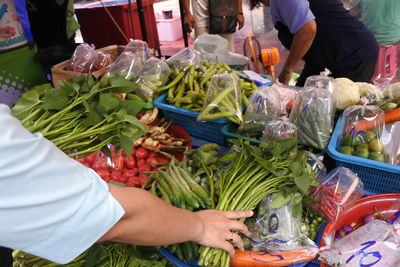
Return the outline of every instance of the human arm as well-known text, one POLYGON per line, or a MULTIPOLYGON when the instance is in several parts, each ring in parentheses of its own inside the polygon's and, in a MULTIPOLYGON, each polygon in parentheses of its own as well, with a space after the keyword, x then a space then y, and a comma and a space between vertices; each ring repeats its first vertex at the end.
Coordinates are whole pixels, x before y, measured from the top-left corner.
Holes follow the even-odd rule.
POLYGON ((191 33, 194 28, 196 21, 195 17, 192 14, 190 8, 190 0, 184 0, 185 16, 185 23, 187 32, 191 33))
POLYGON ((242 29, 244 25, 245 20, 244 17, 243 13, 242 0, 237 0, 238 12, 237 18, 238 24, 238 30, 242 29))
POLYGON ((288 57, 280 74, 278 78, 280 82, 287 84, 290 81, 293 70, 296 65, 304 56, 310 48, 315 38, 317 30, 317 26, 315 20, 311 20, 304 25, 294 36, 288 57))
POLYGON ((107 240, 141 245, 158 246, 189 241, 193 241, 203 245, 219 248, 225 250, 233 256, 234 251, 233 246, 227 240, 232 238, 234 243, 238 248, 243 249, 243 242, 237 234, 233 234, 229 231, 237 230, 247 235, 249 234, 247 227, 243 224, 232 219, 243 218, 251 216, 253 212, 247 211, 225 212, 212 210, 208 210, 197 212, 192 212, 177 208, 170 205, 146 191, 134 188, 125 188, 109 185, 111 194, 115 197, 125 210, 125 214, 121 220, 107 233, 99 241, 107 240))

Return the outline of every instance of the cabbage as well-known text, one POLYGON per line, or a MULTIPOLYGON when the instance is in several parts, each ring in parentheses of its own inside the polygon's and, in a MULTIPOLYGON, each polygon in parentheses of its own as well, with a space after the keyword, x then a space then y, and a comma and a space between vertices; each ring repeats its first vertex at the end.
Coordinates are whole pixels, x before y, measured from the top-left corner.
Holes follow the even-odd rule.
POLYGON ((393 84, 392 84, 386 89, 384 93, 387 98, 391 100, 396 101, 400 100, 400 82, 398 82, 393 84))
POLYGON ((335 79, 336 83, 337 84, 335 84, 337 97, 336 102, 336 108, 339 110, 343 110, 350 106, 355 105, 360 101, 360 97, 359 86, 348 78, 339 78, 335 79))

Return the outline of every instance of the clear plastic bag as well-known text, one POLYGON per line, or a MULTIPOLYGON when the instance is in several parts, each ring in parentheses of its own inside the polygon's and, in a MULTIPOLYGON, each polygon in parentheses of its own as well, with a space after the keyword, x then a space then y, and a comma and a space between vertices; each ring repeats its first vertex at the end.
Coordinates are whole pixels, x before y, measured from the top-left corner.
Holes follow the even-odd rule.
POLYGON ((356 83, 359 87, 359 92, 361 97, 365 97, 368 100, 369 104, 375 104, 382 99, 383 95, 382 91, 372 84, 363 82, 356 82, 356 83))
POLYGON ((332 221, 335 221, 342 213, 346 211, 359 199, 364 195, 364 187, 362 182, 355 173, 354 173, 349 169, 342 167, 333 169, 326 177, 317 177, 318 182, 320 182, 320 186, 315 188, 309 193, 314 202, 310 207, 319 213, 324 215, 332 221))
POLYGON ((229 50, 229 44, 227 40, 222 37, 218 35, 213 35, 206 33, 203 34, 199 36, 198 36, 194 42, 194 46, 195 50, 202 52, 200 53, 221 54, 227 54, 229 50))
POLYGON ((264 130, 263 136, 261 140, 264 142, 268 142, 276 140, 283 140, 295 138, 297 141, 297 128, 294 124, 289 121, 287 117, 282 117, 278 120, 273 120, 267 123, 264 130))
POLYGON ((384 154, 386 155, 388 163, 396 165, 400 165, 400 122, 395 122, 386 126, 382 134, 381 140, 384 146, 384 154))
POLYGON ((319 157, 318 159, 318 156, 311 152, 307 152, 307 162, 312 169, 315 173, 316 174, 316 178, 320 180, 320 179, 324 178, 327 174, 327 171, 326 167, 319 157))
POLYGON ((381 220, 374 220, 362 226, 343 238, 333 243, 332 247, 330 249, 320 252, 320 258, 331 266, 335 266, 358 267, 363 266, 386 267, 397 267, 400 262, 400 236, 395 233, 392 226, 386 222, 381 220))
POLYGON ((263 86, 256 89, 252 94, 249 99, 249 104, 245 112, 243 125, 241 125, 240 130, 241 133, 246 134, 257 135, 262 133, 265 128, 267 122, 279 118, 281 114, 280 97, 279 92, 275 88, 268 86, 263 86))
POLYGON ((110 69, 108 73, 107 72, 107 76, 117 76, 122 77, 129 80, 134 80, 139 71, 142 67, 143 66, 142 59, 133 53, 131 52, 122 52, 116 60, 110 67, 110 69))
POLYGON ((278 257, 280 259, 271 259, 274 261, 279 261, 288 265, 304 261, 304 258, 313 257, 317 254, 318 249, 313 241, 301 234, 300 228, 301 226, 301 215, 296 218, 293 214, 293 199, 288 205, 278 208, 274 208, 273 203, 273 195, 264 197, 260 204, 256 222, 250 240, 251 250, 259 252, 258 257, 254 257, 253 260, 268 260, 262 258, 263 253, 278 257), (290 260, 286 258, 284 252, 295 252, 298 256, 290 260), (270 254, 271 252, 275 255, 270 254))
POLYGON ((243 122, 242 105, 240 82, 239 78, 233 74, 221 74, 219 75, 214 75, 211 79, 209 87, 206 96, 203 107, 197 119, 199 121, 206 121, 224 118, 228 119, 232 121, 237 124, 241 124, 243 122))
POLYGON ((169 78, 171 71, 167 64, 163 61, 157 58, 152 58, 148 59, 139 72, 136 77, 136 81, 140 87, 135 92, 147 101, 151 102, 156 94, 158 89, 166 84, 169 78))
POLYGON ((335 103, 333 95, 327 90, 323 90, 315 88, 305 88, 298 93, 298 94, 290 116, 290 121, 296 125, 298 129, 297 136, 298 134, 298 143, 303 145, 321 150, 325 150, 329 142, 334 123, 335 107, 335 103))
POLYGON ((232 68, 238 70, 242 70, 246 67, 249 62, 249 58, 246 57, 240 54, 229 52, 227 53, 221 53, 203 54, 203 60, 206 59, 209 61, 216 63, 223 63, 228 65, 232 68))
POLYGON ((70 65, 70 69, 75 72, 84 73, 88 73, 94 71, 96 65, 98 61, 98 56, 96 52, 94 47, 86 43, 83 43, 76 47, 76 48, 71 59, 70 65))
POLYGON ((327 69, 324 70, 324 71, 319 74, 321 75, 310 76, 306 79, 304 87, 311 87, 328 90, 334 97, 336 99, 335 79, 328 76, 332 73, 327 69))
POLYGON ((201 56, 200 52, 195 50, 191 48, 185 48, 179 52, 168 59, 166 61, 169 67, 173 70, 177 69, 181 71, 185 71, 186 69, 192 65, 198 66, 201 62, 201 56))
POLYGON ((385 125, 384 122, 384 112, 378 106, 360 105, 347 108, 343 113, 343 120, 342 137, 340 143, 339 152, 364 158, 369 158, 377 161, 384 162, 386 161, 384 151, 384 146, 381 140, 382 133, 385 125))
POLYGON ((151 56, 150 51, 146 42, 141 40, 132 40, 125 46, 124 51, 129 52, 131 52, 141 58, 143 63, 147 61, 151 56))
POLYGON ((100 70, 106 67, 112 63, 112 56, 101 51, 96 51, 98 60, 97 59, 97 64, 95 66, 95 70, 100 70))
POLYGON ((275 84, 271 86, 278 91, 280 95, 281 111, 282 114, 290 114, 290 113, 292 109, 299 90, 298 90, 294 88, 279 84, 275 84))

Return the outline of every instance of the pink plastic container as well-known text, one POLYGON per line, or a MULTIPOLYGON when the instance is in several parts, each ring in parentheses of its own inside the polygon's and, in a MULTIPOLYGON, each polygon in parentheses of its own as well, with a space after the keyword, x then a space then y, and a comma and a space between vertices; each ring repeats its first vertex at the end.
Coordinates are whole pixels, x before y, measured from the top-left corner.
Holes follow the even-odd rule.
POLYGON ((183 37, 181 22, 179 14, 173 14, 173 15, 172 19, 164 19, 160 16, 156 16, 157 25, 157 29, 160 41, 175 41, 183 37))

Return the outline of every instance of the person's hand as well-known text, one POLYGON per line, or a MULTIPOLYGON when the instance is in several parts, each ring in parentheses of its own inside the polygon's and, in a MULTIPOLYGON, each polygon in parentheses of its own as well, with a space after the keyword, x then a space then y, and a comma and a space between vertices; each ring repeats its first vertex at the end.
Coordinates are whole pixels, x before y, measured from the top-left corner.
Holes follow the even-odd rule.
POLYGON ((194 28, 196 21, 195 17, 192 14, 188 13, 186 15, 186 21, 185 23, 187 32, 190 33, 191 33, 194 28))
POLYGON ((239 235, 231 231, 238 231, 246 235, 251 235, 246 225, 243 223, 236 221, 236 219, 252 217, 253 213, 252 211, 228 211, 206 210, 202 211, 196 212, 202 225, 202 230, 194 241, 202 245, 222 249, 229 253, 232 258, 235 254, 234 245, 241 250, 244 250, 243 242, 239 235))
POLYGON ((291 80, 292 74, 293 72, 286 69, 283 69, 280 74, 278 78, 279 82, 283 83, 284 84, 289 84, 290 80, 291 80))
POLYGON ((238 27, 239 25, 238 30, 239 30, 243 28, 245 19, 244 20, 244 15, 242 14, 238 14, 237 17, 238 27))

